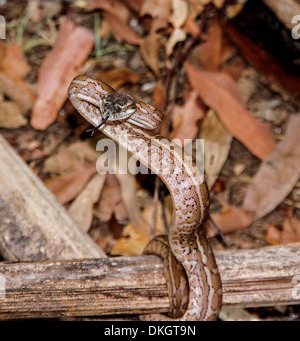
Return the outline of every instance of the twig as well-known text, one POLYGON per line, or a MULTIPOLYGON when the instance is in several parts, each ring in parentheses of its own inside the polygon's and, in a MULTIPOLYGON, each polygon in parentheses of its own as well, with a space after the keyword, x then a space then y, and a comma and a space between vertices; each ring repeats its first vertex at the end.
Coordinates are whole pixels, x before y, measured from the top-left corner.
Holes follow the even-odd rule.
POLYGON ((175 72, 184 61, 185 60, 192 49, 201 39, 201 37, 205 27, 207 19, 207 14, 205 10, 204 10, 201 15, 200 23, 199 28, 199 32, 195 35, 190 43, 184 52, 181 54, 179 56, 172 67, 168 70, 167 75, 164 86, 164 93, 162 102, 161 106, 161 110, 163 113, 166 109, 169 101, 169 94, 171 83, 171 81, 175 72))

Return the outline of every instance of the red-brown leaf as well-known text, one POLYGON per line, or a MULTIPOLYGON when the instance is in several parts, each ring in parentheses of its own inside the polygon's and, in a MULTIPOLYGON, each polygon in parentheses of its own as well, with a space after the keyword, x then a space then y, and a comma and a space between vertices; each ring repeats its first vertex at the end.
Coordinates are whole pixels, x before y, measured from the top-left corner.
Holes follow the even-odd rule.
MULTIPOLYGON (((253 221, 252 217, 253 217, 251 213, 241 209, 232 206, 228 206, 219 213, 211 214, 212 218, 217 225, 222 231, 224 233, 228 233, 240 230, 246 228, 251 225, 252 221, 253 221)), ((210 231, 209 234, 210 237, 216 233, 214 231, 210 231)))
POLYGON ((55 121, 59 110, 67 97, 67 90, 71 81, 80 71, 81 66, 88 56, 93 46, 94 39, 92 32, 83 27, 77 26, 71 21, 65 21, 62 25, 56 42, 52 50, 44 61, 39 71, 38 82, 38 98, 34 106, 31 119, 31 125, 36 129, 44 130, 55 121))
POLYGON ((58 199, 63 205, 70 201, 74 199, 83 189, 88 181, 91 177, 96 172, 95 165, 88 167, 82 167, 71 172, 56 176, 52 178, 47 179, 44 183, 49 189, 58 199))
POLYGON ((197 134, 199 130, 199 124, 197 124, 204 116, 204 108, 201 108, 197 102, 198 94, 193 90, 183 106, 175 105, 172 116, 172 122, 173 130, 169 137, 171 139, 179 138, 181 142, 184 146, 184 139, 193 139, 197 134))
POLYGON ((206 105, 215 110, 229 132, 236 138, 245 145, 247 149, 260 159, 264 159, 273 149, 275 145, 269 126, 253 116, 248 112, 241 100, 235 83, 229 76, 221 73, 211 72, 206 71, 185 62, 185 68, 187 72, 189 80, 191 84, 206 105))

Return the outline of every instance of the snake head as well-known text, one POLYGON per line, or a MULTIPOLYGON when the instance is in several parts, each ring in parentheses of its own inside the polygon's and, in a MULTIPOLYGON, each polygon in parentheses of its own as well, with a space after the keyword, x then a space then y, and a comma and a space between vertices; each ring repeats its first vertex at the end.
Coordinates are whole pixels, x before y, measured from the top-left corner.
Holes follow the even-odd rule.
POLYGON ((100 109, 102 117, 104 118, 108 117, 108 121, 124 120, 131 116, 136 110, 136 106, 134 100, 130 96, 123 94, 115 92, 108 92, 100 101, 100 109))
POLYGON ((127 95, 115 92, 114 89, 104 82, 89 76, 80 75, 74 78, 71 83, 68 90, 68 95, 72 103, 82 116, 98 129, 107 121, 119 121, 122 123, 125 121, 135 126, 148 130, 152 130, 156 129, 163 119, 163 114, 158 110, 150 105, 135 99, 127 95))

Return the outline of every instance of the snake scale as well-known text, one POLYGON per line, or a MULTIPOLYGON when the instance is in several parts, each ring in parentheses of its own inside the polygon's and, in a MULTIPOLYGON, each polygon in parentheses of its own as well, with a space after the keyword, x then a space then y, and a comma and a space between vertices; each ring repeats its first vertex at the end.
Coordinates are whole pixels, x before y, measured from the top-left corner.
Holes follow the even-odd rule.
POLYGON ((204 227, 209 205, 209 192, 203 175, 195 165, 191 157, 184 155, 182 148, 161 136, 156 135, 150 131, 159 125, 163 117, 159 110, 143 102, 126 95, 116 92, 108 85, 102 81, 89 76, 76 76, 69 86, 68 95, 71 101, 80 114, 97 129, 126 149, 138 160, 149 168, 162 179, 171 194, 173 206, 172 220, 170 224, 168 236, 158 236, 151 240, 143 253, 148 254, 155 254, 164 258, 164 273, 167 279, 168 290, 170 299, 170 307, 169 316, 162 314, 143 315, 140 319, 157 320, 167 320, 174 319, 181 321, 216 320, 220 311, 222 302, 222 288, 220 276, 213 252, 205 233, 204 227))

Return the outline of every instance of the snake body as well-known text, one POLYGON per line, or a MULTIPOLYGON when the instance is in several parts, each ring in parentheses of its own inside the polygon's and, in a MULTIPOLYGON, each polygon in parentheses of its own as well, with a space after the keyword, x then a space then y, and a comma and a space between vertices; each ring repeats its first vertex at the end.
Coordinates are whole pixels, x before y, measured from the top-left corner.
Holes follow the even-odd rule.
POLYGON ((222 289, 220 277, 213 252, 204 231, 203 224, 207 215, 209 204, 209 193, 203 176, 194 163, 191 157, 184 155, 182 149, 162 136, 155 135, 150 131, 156 128, 162 120, 162 114, 155 108, 143 102, 136 100, 129 96, 117 93, 107 84, 97 79, 86 76, 79 76, 74 78, 69 87, 68 94, 71 101, 75 107, 84 118, 97 128, 103 119, 108 120, 99 129, 110 138, 128 150, 138 160, 159 176, 169 189, 173 204, 173 214, 168 236, 160 236, 153 239, 145 249, 145 254, 156 254, 164 258, 164 271, 167 278, 170 300, 170 308, 169 317, 162 314, 145 315, 145 319, 158 320, 166 320, 172 318, 179 320, 216 320, 220 311, 222 300, 222 289))

